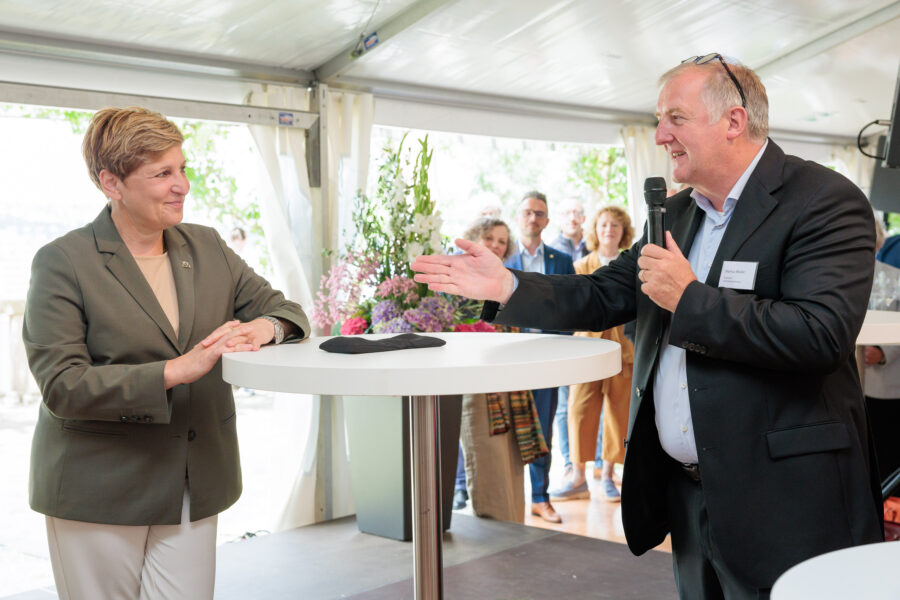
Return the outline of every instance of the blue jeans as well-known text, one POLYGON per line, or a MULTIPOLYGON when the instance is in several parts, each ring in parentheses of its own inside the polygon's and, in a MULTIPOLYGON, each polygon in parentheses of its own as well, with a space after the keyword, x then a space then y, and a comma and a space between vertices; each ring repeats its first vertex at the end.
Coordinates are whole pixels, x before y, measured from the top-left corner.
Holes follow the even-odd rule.
MULTIPOLYGON (((557 409, 558 399, 558 387, 541 389, 532 391, 539 420, 548 448, 552 448, 552 421, 557 409)), ((534 460, 529 466, 532 494, 532 502, 549 502, 549 474, 551 462, 551 453, 534 460)))
POLYGON ((559 446, 566 468, 572 464, 570 456, 568 428, 567 418, 568 412, 568 406, 569 386, 562 386, 558 388, 558 404, 555 413, 555 421, 559 437, 559 446))
MULTIPOLYGON (((563 386, 559 388, 558 403, 555 413, 555 421, 559 435, 559 445, 560 451, 564 459, 566 468, 572 464, 570 453, 568 429, 567 425, 569 386, 563 386)), ((601 411, 600 424, 598 430, 595 461, 595 468, 600 468, 602 465, 602 435, 603 431, 602 420, 603 416, 601 411)))
POLYGON ((465 462, 461 442, 459 445, 457 470, 454 490, 466 490, 466 479, 465 462))
POLYGON ((602 445, 603 423, 603 411, 601 411, 600 420, 600 426, 598 429, 597 441, 596 445, 595 468, 601 468, 603 463, 602 458, 602 445))

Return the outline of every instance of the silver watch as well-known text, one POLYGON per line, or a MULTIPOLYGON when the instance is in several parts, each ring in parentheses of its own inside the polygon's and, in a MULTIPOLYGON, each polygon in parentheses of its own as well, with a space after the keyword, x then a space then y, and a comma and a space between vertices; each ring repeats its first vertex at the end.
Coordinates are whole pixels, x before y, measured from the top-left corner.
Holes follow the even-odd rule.
POLYGON ((260 318, 270 321, 274 327, 274 340, 273 340, 276 345, 282 343, 284 339, 285 335, 285 331, 284 327, 278 319, 272 316, 265 315, 260 318))

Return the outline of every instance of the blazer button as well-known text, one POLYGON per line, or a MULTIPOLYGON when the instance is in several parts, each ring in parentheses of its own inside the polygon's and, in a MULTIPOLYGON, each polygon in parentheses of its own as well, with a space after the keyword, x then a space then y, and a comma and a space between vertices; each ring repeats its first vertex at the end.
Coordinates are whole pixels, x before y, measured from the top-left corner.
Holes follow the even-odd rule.
POLYGON ((193 441, 196 437, 196 433, 193 429, 189 429, 187 437, 188 441, 193 441))

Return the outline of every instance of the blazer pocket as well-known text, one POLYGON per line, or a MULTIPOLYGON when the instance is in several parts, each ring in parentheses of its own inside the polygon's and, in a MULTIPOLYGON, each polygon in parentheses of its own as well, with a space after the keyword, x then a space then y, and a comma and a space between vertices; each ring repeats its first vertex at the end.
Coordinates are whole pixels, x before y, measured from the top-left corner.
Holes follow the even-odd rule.
POLYGON ((845 424, 838 422, 825 422, 816 424, 771 431, 766 433, 769 454, 771 458, 776 459, 808 454, 833 451, 845 449, 850 447, 850 436, 845 424))
POLYGON ((80 434, 107 437, 128 437, 130 433, 121 429, 125 426, 118 423, 110 423, 90 421, 74 421, 68 420, 63 422, 62 427, 63 430, 80 434))

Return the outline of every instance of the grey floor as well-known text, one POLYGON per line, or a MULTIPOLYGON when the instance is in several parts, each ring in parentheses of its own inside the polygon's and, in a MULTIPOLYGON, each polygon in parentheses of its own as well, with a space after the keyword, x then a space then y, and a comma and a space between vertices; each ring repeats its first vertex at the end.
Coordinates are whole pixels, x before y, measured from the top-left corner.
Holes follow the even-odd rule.
MULTIPOLYGON (((631 598, 645 600, 676 598, 670 554, 653 551, 635 558, 624 545, 514 524, 454 514, 451 529, 444 536, 444 589, 447 600, 610 599, 631 598)), ((412 544, 360 533, 352 517, 225 546, 219 548, 216 589, 216 600, 240 600, 294 598, 313 599, 352 598, 356 600, 399 600, 413 597, 412 574, 413 567, 412 544)))
MULTIPOLYGON (((451 529, 444 536, 443 551, 445 599, 450 600, 542 600, 551 598, 664 600, 676 598, 670 554, 653 551, 635 558, 625 545, 510 523, 500 522, 454 513, 451 529)), ((357 600, 400 600, 413 598, 412 572, 413 568, 412 544, 361 533, 351 517, 220 546, 217 555, 216 600, 274 600, 285 599, 324 600, 346 598, 357 600)), ((7 597, 3 600, 51 600, 57 597, 53 588, 42 588, 7 597)))

